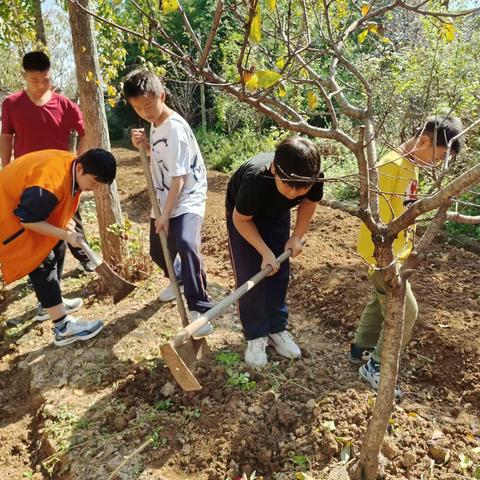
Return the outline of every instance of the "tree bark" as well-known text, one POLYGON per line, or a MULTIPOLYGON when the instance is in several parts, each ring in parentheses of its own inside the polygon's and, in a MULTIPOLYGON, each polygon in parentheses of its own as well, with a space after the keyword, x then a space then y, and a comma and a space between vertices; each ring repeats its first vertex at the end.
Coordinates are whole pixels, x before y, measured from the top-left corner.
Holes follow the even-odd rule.
MULTIPOLYGON (((380 383, 372 415, 361 447, 359 460, 352 476, 355 480, 376 480, 379 462, 379 455, 393 407, 401 354, 404 324, 406 281, 401 274, 401 266, 395 263, 383 271, 386 285, 386 301, 387 309, 384 321, 384 340, 381 361, 381 374, 380 383)), ((393 261, 393 252, 392 243, 380 246, 376 245, 379 260, 379 264, 388 265, 393 261)))
POLYGON ((47 46, 47 42, 41 8, 41 0, 33 0, 32 2, 34 10, 35 20, 35 24, 36 42, 43 45, 45 47, 47 46))
MULTIPOLYGON (((83 113, 85 123, 87 148, 102 148, 110 151, 110 144, 103 92, 101 86, 99 64, 94 32, 93 19, 73 2, 69 0, 68 5, 69 18, 72 36, 81 109, 83 113)), ((109 186, 105 186, 95 192, 96 208, 101 240, 103 257, 108 262, 114 265, 121 264, 124 251, 122 238, 118 235, 108 231, 108 227, 114 224, 122 225, 122 215, 116 183, 114 182, 109 186)), ((79 4, 89 9, 89 0, 79 0, 79 4)))

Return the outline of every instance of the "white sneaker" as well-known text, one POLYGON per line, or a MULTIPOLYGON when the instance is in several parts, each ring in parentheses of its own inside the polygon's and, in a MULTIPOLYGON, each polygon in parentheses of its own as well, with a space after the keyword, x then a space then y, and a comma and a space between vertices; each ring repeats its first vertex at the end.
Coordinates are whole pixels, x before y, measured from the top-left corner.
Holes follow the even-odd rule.
POLYGON ((94 337, 102 330, 104 325, 101 320, 96 320, 90 321, 78 319, 68 315, 62 325, 54 327, 53 331, 54 333, 54 344, 57 346, 63 346, 68 345, 77 341, 84 341, 94 337))
MULTIPOLYGON (((194 339, 198 339, 204 337, 213 333, 214 329, 211 323, 209 322, 203 326, 196 331, 192 336, 194 339)), ((197 319, 202 315, 200 312, 194 311, 189 311, 190 317, 190 322, 192 322, 197 319)))
POLYGON ((247 365, 252 368, 257 369, 261 369, 267 365, 268 361, 266 353, 266 349, 268 341, 268 337, 260 337, 255 339, 247 341, 247 347, 244 358, 247 365))
MULTIPOLYGON (((174 290, 172 284, 169 284, 166 288, 161 291, 159 295, 159 300, 162 302, 168 302, 174 300, 175 300, 175 295, 174 290)), ((182 284, 178 287, 180 288, 180 292, 183 293, 184 289, 182 284)))
MULTIPOLYGON (((63 303, 65 307, 66 313, 67 315, 75 312, 79 310, 83 305, 83 300, 77 297, 72 299, 62 298, 63 303)), ((37 314, 33 320, 35 321, 42 322, 47 320, 50 318, 48 312, 42 307, 39 302, 37 305, 37 314)))
POLYGON ((291 335, 288 331, 285 330, 278 333, 269 334, 268 339, 268 343, 273 346, 277 353, 282 356, 291 359, 293 359, 301 357, 301 351, 297 344, 294 341, 291 335))

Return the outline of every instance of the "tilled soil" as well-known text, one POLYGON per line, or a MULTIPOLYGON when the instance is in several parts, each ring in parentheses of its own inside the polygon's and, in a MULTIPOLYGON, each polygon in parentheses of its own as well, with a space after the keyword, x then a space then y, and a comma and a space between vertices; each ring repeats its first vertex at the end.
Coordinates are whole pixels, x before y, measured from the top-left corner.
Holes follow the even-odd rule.
MULTIPOLYGON (((302 360, 288 362, 269 349, 270 366, 260 373, 248 371, 240 361, 245 347, 235 308, 231 307, 215 321, 215 333, 207 339, 212 352, 192 368, 203 389, 195 393, 181 392, 160 358, 159 345, 181 328, 174 303, 162 304, 157 299, 159 289, 167 285, 156 268, 149 273, 147 237, 148 203, 140 162, 133 151, 116 149, 120 165, 118 182, 123 208, 133 224, 125 233, 134 245, 133 260, 139 278, 145 270, 148 278, 136 281, 138 289, 115 307, 95 275, 80 275, 70 256, 64 284, 66 297, 77 295, 84 297, 83 317, 105 319, 105 330, 93 340, 58 349, 52 345, 51 325, 32 321, 36 301, 24 280, 9 287, 9 302, 3 317, 0 369, 0 478, 104 480, 124 461, 116 479, 218 480, 239 478, 296 479, 301 471, 323 479, 329 467, 352 458, 358 452, 374 402, 374 392, 358 379, 357 368, 349 365, 346 354, 355 326, 370 291, 366 268, 354 250, 359 221, 341 212, 324 207, 318 208, 303 254, 292 262, 292 275, 288 298, 291 329, 303 352, 302 360)), ((440 242, 434 246, 425 265, 411 279, 421 309, 413 338, 403 358, 400 385, 405 394, 395 407, 382 450, 381 471, 385 479, 452 479, 480 478, 480 315, 479 255, 440 242)), ((209 173, 209 196, 203 234, 203 248, 211 295, 217 302, 233 289, 224 221, 225 174, 209 173)), ((82 209, 91 240, 97 235, 91 200, 87 199, 82 209)))

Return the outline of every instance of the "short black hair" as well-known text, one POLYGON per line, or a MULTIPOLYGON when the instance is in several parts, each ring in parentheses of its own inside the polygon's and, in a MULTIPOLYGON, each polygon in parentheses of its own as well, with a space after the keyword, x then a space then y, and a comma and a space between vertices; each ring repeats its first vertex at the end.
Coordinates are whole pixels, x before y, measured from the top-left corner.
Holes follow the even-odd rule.
POLYGON ((315 143, 308 139, 298 136, 291 136, 280 143, 276 148, 273 161, 276 173, 282 181, 292 188, 305 188, 311 186, 321 173, 321 157, 319 149, 315 143))
POLYGON ((161 79, 157 75, 150 71, 142 69, 131 71, 124 79, 123 92, 126 99, 152 94, 157 97, 165 90, 161 79))
POLYGON ((112 153, 103 149, 98 148, 96 149, 90 149, 77 158, 77 163, 82 165, 84 174, 92 174, 99 183, 110 184, 114 181, 116 174, 116 160, 112 153))
POLYGON ((22 64, 24 71, 34 71, 43 72, 50 69, 51 64, 48 56, 44 52, 40 51, 34 51, 28 53, 24 55, 22 60, 22 64))
MULTIPOLYGON (((433 146, 435 139, 436 139, 435 147, 447 147, 450 140, 463 131, 464 127, 460 119, 453 116, 446 116, 438 115, 434 116, 428 117, 423 127, 418 129, 415 136, 425 135, 429 137, 433 146)), ((452 150, 455 155, 461 152, 462 144, 461 139, 457 139, 452 144, 452 150)))

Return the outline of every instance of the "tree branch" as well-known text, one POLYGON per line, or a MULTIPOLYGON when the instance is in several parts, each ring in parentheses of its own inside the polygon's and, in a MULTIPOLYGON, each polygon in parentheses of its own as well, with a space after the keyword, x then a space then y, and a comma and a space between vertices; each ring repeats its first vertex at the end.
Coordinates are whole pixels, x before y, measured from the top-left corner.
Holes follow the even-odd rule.
POLYGON ((476 216, 474 216, 464 215, 457 212, 447 212, 446 219, 448 221, 450 221, 462 224, 469 224, 471 225, 480 224, 480 215, 476 216))

